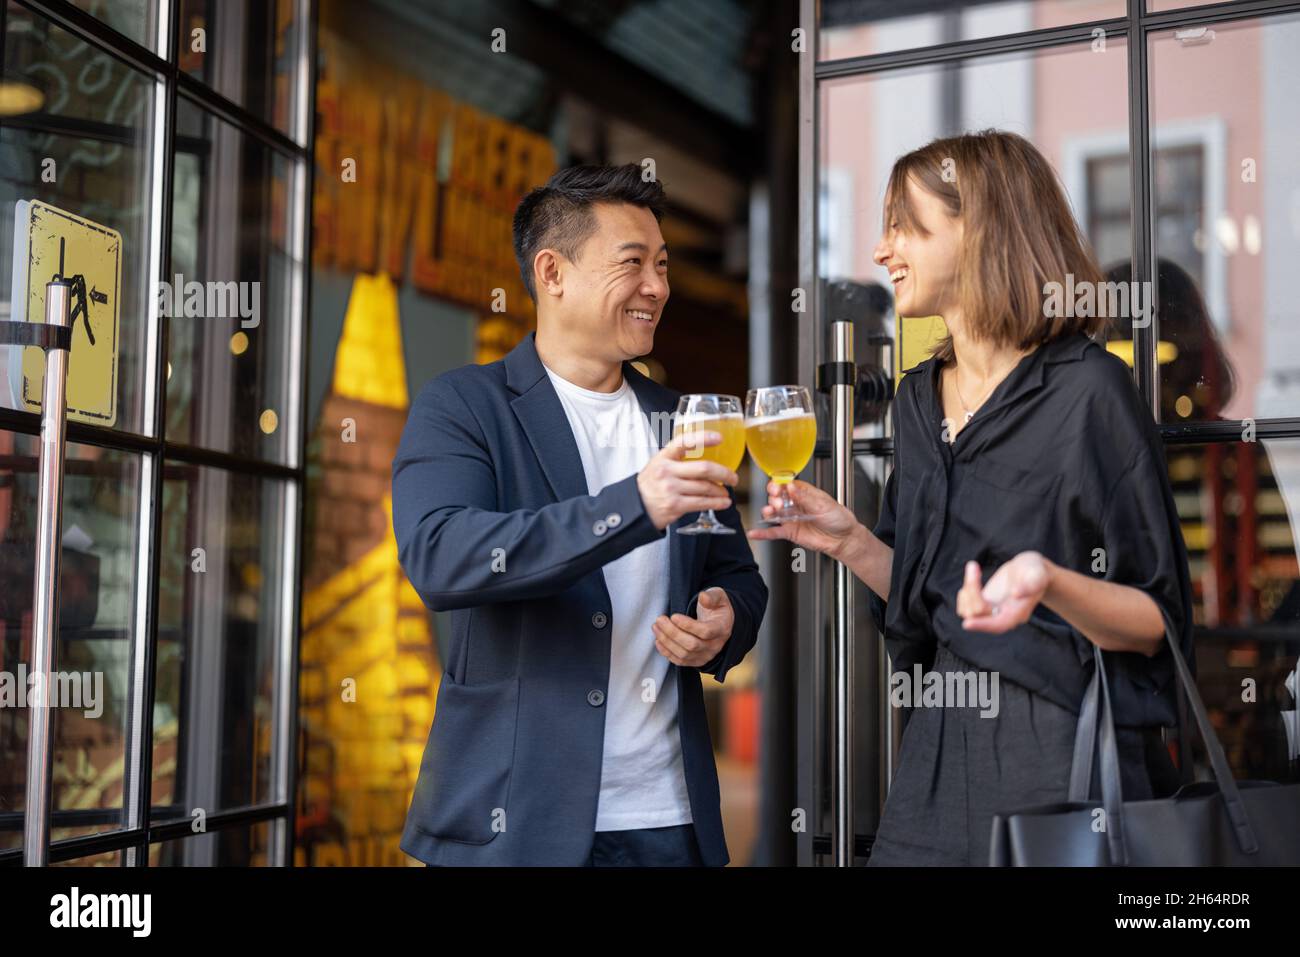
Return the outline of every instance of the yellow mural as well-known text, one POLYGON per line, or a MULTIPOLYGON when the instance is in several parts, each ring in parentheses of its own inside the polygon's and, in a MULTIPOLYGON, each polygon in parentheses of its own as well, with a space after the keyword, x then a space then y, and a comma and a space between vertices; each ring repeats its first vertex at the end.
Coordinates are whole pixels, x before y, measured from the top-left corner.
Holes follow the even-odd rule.
POLYGON ((401 570, 393 529, 389 470, 409 405, 396 288, 388 274, 355 278, 336 354, 331 392, 325 399, 316 431, 314 465, 320 468, 309 497, 312 525, 301 617, 299 712, 303 765, 296 844, 297 865, 417 865, 397 847, 431 723, 440 673, 429 613, 401 570))
POLYGON ((375 276, 359 275, 355 278, 335 359, 333 382, 333 394, 387 407, 405 410, 408 404, 408 393, 402 349, 397 291, 392 280, 385 272, 375 276))

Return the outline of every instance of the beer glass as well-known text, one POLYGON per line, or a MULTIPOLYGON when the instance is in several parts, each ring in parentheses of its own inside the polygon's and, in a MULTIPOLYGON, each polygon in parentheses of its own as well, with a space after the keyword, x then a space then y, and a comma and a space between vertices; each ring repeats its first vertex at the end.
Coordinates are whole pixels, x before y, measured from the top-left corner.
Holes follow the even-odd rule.
POLYGON ((768 526, 805 518, 789 497, 788 485, 807 465, 813 455, 816 439, 816 420, 810 392, 806 387, 785 385, 758 388, 747 391, 745 407, 745 440, 754 462, 782 488, 782 504, 773 519, 758 524, 768 526))
MULTIPOLYGON (((741 402, 737 396, 709 394, 689 394, 680 397, 675 416, 673 436, 691 435, 714 430, 722 435, 722 441, 718 445, 709 446, 688 444, 685 456, 687 460, 703 459, 716 462, 734 472, 743 460, 745 445, 745 430, 741 402)), ((722 523, 716 516, 712 508, 697 517, 696 521, 677 530, 679 534, 735 534, 735 530, 722 523)))

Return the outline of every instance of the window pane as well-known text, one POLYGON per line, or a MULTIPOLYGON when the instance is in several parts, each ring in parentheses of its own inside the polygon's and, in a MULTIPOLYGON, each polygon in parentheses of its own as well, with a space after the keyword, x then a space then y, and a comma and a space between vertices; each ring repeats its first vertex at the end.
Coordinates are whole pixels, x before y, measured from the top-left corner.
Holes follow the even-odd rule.
MULTIPOLYGON (((66 449, 62 538, 59 633, 54 663, 60 691, 52 722, 54 740, 52 836, 54 840, 124 827, 122 796, 130 670, 135 632, 141 462, 139 455, 72 443, 66 449)), ((40 438, 0 431, 0 593, 0 660, 4 673, 17 676, 30 666, 40 438)), ((21 811, 25 806, 28 713, 26 706, 0 709, 0 848, 22 846, 21 811)))
POLYGON ((1297 722, 1297 702, 1300 698, 1300 567, 1296 561, 1300 535, 1300 439, 1169 447, 1166 459, 1187 545, 1194 593, 1198 685, 1237 777, 1296 782, 1300 777, 1300 726, 1297 722))
POLYGON ((1295 264, 1300 258, 1300 100, 1296 94, 1295 51, 1300 41, 1300 16, 1285 16, 1215 25, 1207 34, 1192 36, 1164 30, 1150 38, 1152 141, 1158 160, 1152 186, 1159 219, 1156 240, 1161 348, 1161 417, 1167 422, 1294 416, 1300 408, 1300 312, 1295 293, 1295 264))
MULTIPOLYGON (((819 267, 824 304, 845 297, 864 304, 847 311, 859 318, 855 344, 880 335, 896 340, 902 369, 926 357, 936 326, 926 317, 905 317, 898 334, 887 273, 871 259, 881 235, 882 199, 892 164, 898 157, 936 138, 991 127, 1018 133, 1032 141, 1055 167, 1080 222, 1099 251, 1128 267, 1129 255, 1126 53, 1123 41, 1108 40, 1104 53, 1083 45, 828 81, 821 84, 819 267), (1090 216, 1089 163, 1100 157, 1108 159, 1108 177, 1123 186, 1124 195, 1099 197, 1099 216, 1090 216)), ((884 406, 862 418, 857 433, 862 438, 881 433, 884 406)), ((876 365, 880 359, 860 348, 858 359, 876 365)))
POLYGON ((1216 3, 1224 2, 1224 0, 1146 0, 1146 8, 1148 12, 1157 12, 1185 8, 1204 6, 1216 3))
POLYGON ((298 17, 298 0, 179 0, 179 68, 287 134, 292 135, 292 103, 298 94, 296 64, 306 24, 298 17))
MULTIPOLYGON (((77 239, 86 231, 55 215, 71 252, 62 265, 65 276, 92 270, 85 322, 76 322, 69 364, 68 399, 70 409, 84 409, 70 418, 142 433, 151 425, 142 411, 148 297, 153 286, 148 273, 150 118, 154 94, 152 81, 24 8, 10 3, 5 9, 5 78, 13 96, 24 90, 29 98, 27 112, 5 116, 0 136, 0 318, 21 317, 31 310, 28 286, 41 291, 60 266, 51 241, 37 240, 29 256, 19 257, 29 276, 16 293, 13 268, 16 201, 34 199, 120 233, 120 289, 93 277, 104 273, 104 266, 87 266, 77 239), (117 332, 112 331, 113 311, 117 311, 117 332), (115 339, 119 358, 111 358, 115 339)), ((45 369, 41 349, 0 346, 0 405, 30 410, 24 396, 39 397, 45 369)))
POLYGON ((153 797, 157 819, 189 818, 196 808, 210 813, 269 801, 272 797, 270 776, 276 653, 282 638, 282 530, 287 493, 281 482, 209 468, 171 462, 164 477, 159 594, 159 638, 156 668, 155 740, 153 797))
POLYGON ((260 867, 271 866, 269 856, 273 822, 267 821, 250 825, 231 827, 183 838, 160 842, 149 846, 149 866, 211 866, 260 867))
POLYGON ((73 5, 89 13, 136 42, 151 48, 155 47, 156 27, 156 11, 158 0, 72 0, 73 5))
POLYGON ((123 866, 123 857, 125 852, 121 850, 114 850, 64 861, 51 862, 51 866, 58 867, 118 867, 123 866))
POLYGON ((177 104, 177 152, 174 178, 172 264, 167 383, 167 440, 283 463, 288 457, 286 407, 289 384, 285 372, 289 349, 299 347, 288 338, 290 276, 303 267, 288 254, 290 161, 184 98, 177 104))
POLYGON ((925 47, 962 40, 989 38, 1046 28, 1104 20, 1126 15, 1126 0, 1021 0, 1017 2, 981 2, 977 0, 936 0, 922 4, 896 2, 892 0, 820 0, 819 60, 832 60, 925 47), (926 12, 912 12, 920 5, 926 12))

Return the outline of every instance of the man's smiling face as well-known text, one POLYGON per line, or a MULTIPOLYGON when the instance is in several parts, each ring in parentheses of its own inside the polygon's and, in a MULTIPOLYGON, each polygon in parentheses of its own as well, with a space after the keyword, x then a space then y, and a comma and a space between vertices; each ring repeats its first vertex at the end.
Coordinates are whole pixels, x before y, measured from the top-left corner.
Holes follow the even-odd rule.
POLYGON ((576 261, 561 262, 562 290, 557 311, 567 337, 575 339, 586 353, 615 363, 649 354, 653 350, 654 334, 669 295, 667 249, 657 220, 651 210, 627 203, 597 203, 592 207, 597 227, 577 253, 576 261))

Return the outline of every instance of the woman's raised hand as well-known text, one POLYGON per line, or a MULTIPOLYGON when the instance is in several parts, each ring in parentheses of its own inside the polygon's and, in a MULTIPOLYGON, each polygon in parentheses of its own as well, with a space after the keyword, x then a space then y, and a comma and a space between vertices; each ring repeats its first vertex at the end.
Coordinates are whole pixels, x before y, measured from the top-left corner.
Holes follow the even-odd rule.
POLYGON ((1027 622, 1045 594, 1050 580, 1049 568, 1041 553, 1025 550, 997 569, 986 583, 982 583, 982 570, 977 561, 966 561, 963 586, 956 595, 955 609, 966 630, 996 633, 1002 633, 1027 622))
MULTIPOLYGON (((799 546, 815 550, 842 561, 846 553, 867 530, 859 523, 850 509, 841 505, 831 496, 814 485, 795 479, 786 486, 791 499, 804 516, 802 520, 783 523, 775 526, 750 529, 746 534, 753 540, 785 539, 799 546)), ((770 520, 781 508, 781 486, 773 480, 768 482, 769 503, 762 510, 763 518, 770 520)))

